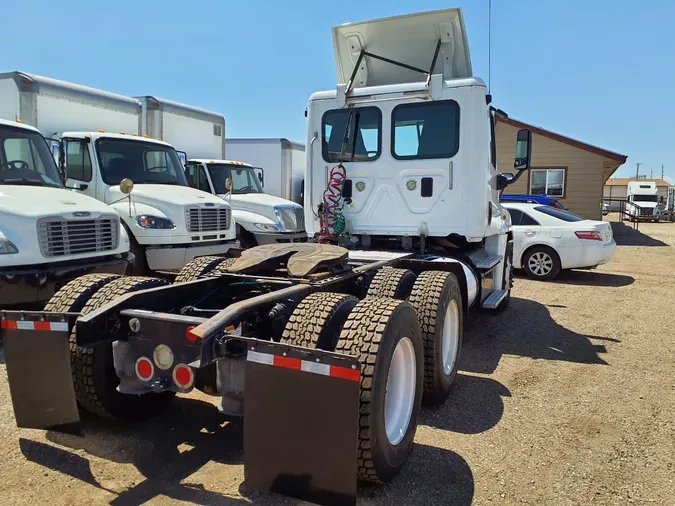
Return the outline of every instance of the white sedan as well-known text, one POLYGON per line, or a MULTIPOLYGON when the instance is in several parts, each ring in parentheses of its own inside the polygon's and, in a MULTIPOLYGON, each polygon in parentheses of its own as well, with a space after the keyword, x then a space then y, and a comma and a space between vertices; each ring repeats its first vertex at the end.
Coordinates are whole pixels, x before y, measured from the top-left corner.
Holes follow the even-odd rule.
POLYGON ((610 224, 602 221, 586 220, 569 212, 538 204, 502 203, 511 215, 514 237, 513 266, 517 269, 523 269, 529 277, 541 280, 552 280, 561 269, 592 268, 608 262, 614 254, 616 246, 610 224))

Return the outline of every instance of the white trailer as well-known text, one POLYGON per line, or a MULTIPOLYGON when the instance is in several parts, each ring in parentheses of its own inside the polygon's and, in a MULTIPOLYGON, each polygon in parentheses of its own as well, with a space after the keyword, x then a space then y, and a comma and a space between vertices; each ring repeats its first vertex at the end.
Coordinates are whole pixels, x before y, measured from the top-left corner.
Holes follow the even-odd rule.
POLYGON ((230 206, 221 199, 189 187, 176 150, 169 144, 142 134, 142 105, 139 100, 49 78, 18 72, 0 74, 0 103, 5 102, 2 113, 35 127, 48 137, 60 137, 59 159, 67 175, 66 186, 76 192, 93 197, 111 206, 119 213, 131 239, 131 249, 135 256, 134 272, 180 270, 186 263, 200 256, 224 253, 235 245, 235 225, 232 220, 230 206), (135 185, 120 185, 124 179, 130 179, 135 185), (125 194, 133 188, 133 194, 125 194))
POLYGON ((282 138, 228 138, 226 142, 228 159, 241 161, 256 167, 264 168, 264 189, 266 193, 302 204, 302 184, 304 179, 305 161, 305 145, 282 138))
POLYGON ((108 206, 92 198, 66 191, 48 145, 37 129, 12 121, 0 120, 0 307, 25 307, 46 302, 66 283, 83 275, 96 273, 125 274, 134 256, 129 254, 129 237, 121 225, 119 216, 108 206))
MULTIPOLYGON (((153 138, 159 138, 176 146, 184 157, 188 186, 228 199, 236 224, 236 236, 241 246, 245 248, 270 243, 303 241, 307 238, 304 228, 304 214, 301 205, 280 197, 279 193, 266 191, 268 187, 281 188, 281 183, 277 152, 277 166, 257 165, 253 167, 236 158, 225 159, 225 120, 222 114, 150 96, 136 97, 142 102, 143 134, 153 138), (232 190, 228 191, 225 184, 227 179, 232 183, 232 190)), ((262 154, 269 155, 271 144, 259 147, 262 154)), ((284 151, 290 167, 291 151, 284 151)), ((295 157, 296 165, 300 164, 301 157, 296 153, 295 157)))

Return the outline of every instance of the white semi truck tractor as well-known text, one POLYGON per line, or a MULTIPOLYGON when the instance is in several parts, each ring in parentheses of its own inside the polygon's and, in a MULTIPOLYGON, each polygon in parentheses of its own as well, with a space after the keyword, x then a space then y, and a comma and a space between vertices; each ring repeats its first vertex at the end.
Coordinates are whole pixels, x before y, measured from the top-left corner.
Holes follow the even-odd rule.
POLYGON ((58 158, 67 175, 66 187, 77 193, 92 197, 112 207, 120 216, 130 238, 134 261, 134 272, 141 275, 150 271, 178 271, 188 262, 199 256, 223 254, 236 245, 235 226, 230 206, 222 198, 188 187, 182 162, 173 146, 161 140, 142 135, 142 106, 139 100, 53 79, 20 72, 0 73, 0 99, 9 105, 6 112, 41 131, 46 137, 59 137, 58 158))
POLYGON ((151 96, 136 97, 142 104, 142 133, 153 138, 160 138, 171 143, 185 153, 185 167, 188 186, 225 199, 231 207, 236 226, 236 237, 242 247, 247 248, 261 244, 282 243, 306 240, 304 228, 304 212, 300 205, 265 191, 263 187, 265 173, 270 184, 274 184, 282 178, 281 168, 273 165, 252 167, 243 159, 225 159, 225 120, 222 114, 151 96), (231 184, 231 189, 227 189, 226 180, 231 184))
MULTIPOLYGON (((35 384, 29 370, 16 367, 9 380, 18 425, 43 428, 79 422, 76 400, 87 410, 124 420, 157 414, 173 395, 197 389, 221 397, 221 410, 231 416, 243 415, 244 473, 247 485, 326 504, 356 504, 357 480, 383 483, 395 479, 413 447, 421 405, 443 403, 451 393, 461 357, 464 315, 476 311, 484 318, 507 308, 512 285, 512 237, 509 213, 499 204, 499 193, 513 178, 498 173, 495 154, 494 111, 485 83, 473 76, 461 10, 452 9, 334 27, 333 36, 339 84, 335 90, 313 94, 308 105, 305 218, 313 243, 265 244, 222 258, 200 259, 184 267, 175 283, 136 277, 115 278, 99 289, 80 310, 80 301, 62 296, 49 312, 2 312, 5 321, 68 321, 67 328, 48 336, 52 343, 61 342, 60 355, 52 350, 51 381, 35 384), (84 371, 103 379, 86 391, 68 385, 70 366, 63 358, 72 331, 78 345, 115 366, 84 371), (31 398, 55 400, 30 403, 31 398)), ((48 333, 35 330, 5 330, 7 364, 19 364, 41 347, 22 348, 45 339, 48 333)), ((514 168, 520 174, 530 166, 531 133, 519 131, 514 168)), ((81 290, 94 285, 85 277, 74 282, 81 290)))
POLYGON ((27 308, 44 304, 61 288, 72 280, 86 274, 93 279, 108 274, 124 274, 134 259, 130 252, 129 238, 121 224, 119 216, 108 206, 92 198, 67 191, 45 138, 34 128, 14 121, 0 120, 0 307, 18 307, 27 308))

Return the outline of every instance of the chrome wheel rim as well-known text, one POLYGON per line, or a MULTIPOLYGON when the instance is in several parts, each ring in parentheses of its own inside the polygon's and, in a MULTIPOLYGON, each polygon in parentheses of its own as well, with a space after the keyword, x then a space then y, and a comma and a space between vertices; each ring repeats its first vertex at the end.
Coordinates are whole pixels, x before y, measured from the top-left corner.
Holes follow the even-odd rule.
POLYGON ((448 306, 446 310, 442 332, 442 350, 443 368, 445 375, 449 376, 452 372, 456 361, 459 341, 459 308, 457 302, 453 299, 448 306))
POLYGON ((399 444, 404 437, 410 423, 415 396, 416 374, 415 350, 412 341, 404 336, 398 343, 393 354, 388 373, 385 397, 385 429, 389 442, 393 445, 399 444))

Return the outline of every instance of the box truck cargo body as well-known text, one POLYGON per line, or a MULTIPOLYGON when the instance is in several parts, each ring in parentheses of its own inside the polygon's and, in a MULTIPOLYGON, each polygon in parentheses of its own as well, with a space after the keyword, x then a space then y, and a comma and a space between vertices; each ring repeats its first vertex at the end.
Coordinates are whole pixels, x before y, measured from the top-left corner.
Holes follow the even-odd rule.
POLYGON ((227 138, 226 143, 228 159, 241 161, 256 167, 264 168, 264 188, 265 192, 297 203, 302 204, 302 183, 304 179, 305 161, 305 148, 304 144, 290 141, 284 138, 269 138, 259 139, 253 138, 241 139, 227 138))
MULTIPOLYGON (((50 137, 59 136, 59 160, 67 175, 66 187, 110 205, 118 213, 131 238, 131 249, 135 256, 134 269, 137 274, 146 271, 176 271, 195 257, 224 253, 235 244, 235 227, 232 222, 230 206, 222 199, 187 186, 183 166, 175 149, 170 144, 142 135, 142 103, 137 99, 25 73, 14 72, 0 75, 0 103, 6 99, 12 103, 14 118, 34 126, 50 137), (125 180, 131 180, 133 184, 120 184, 125 180)), ((8 107, 4 112, 12 114, 8 107)))
POLYGON ((225 120, 222 115, 205 110, 150 96, 141 96, 136 98, 141 101, 142 111, 142 133, 153 138, 161 139, 174 145, 177 149, 188 151, 195 156, 212 159, 223 159, 225 155, 225 120))

